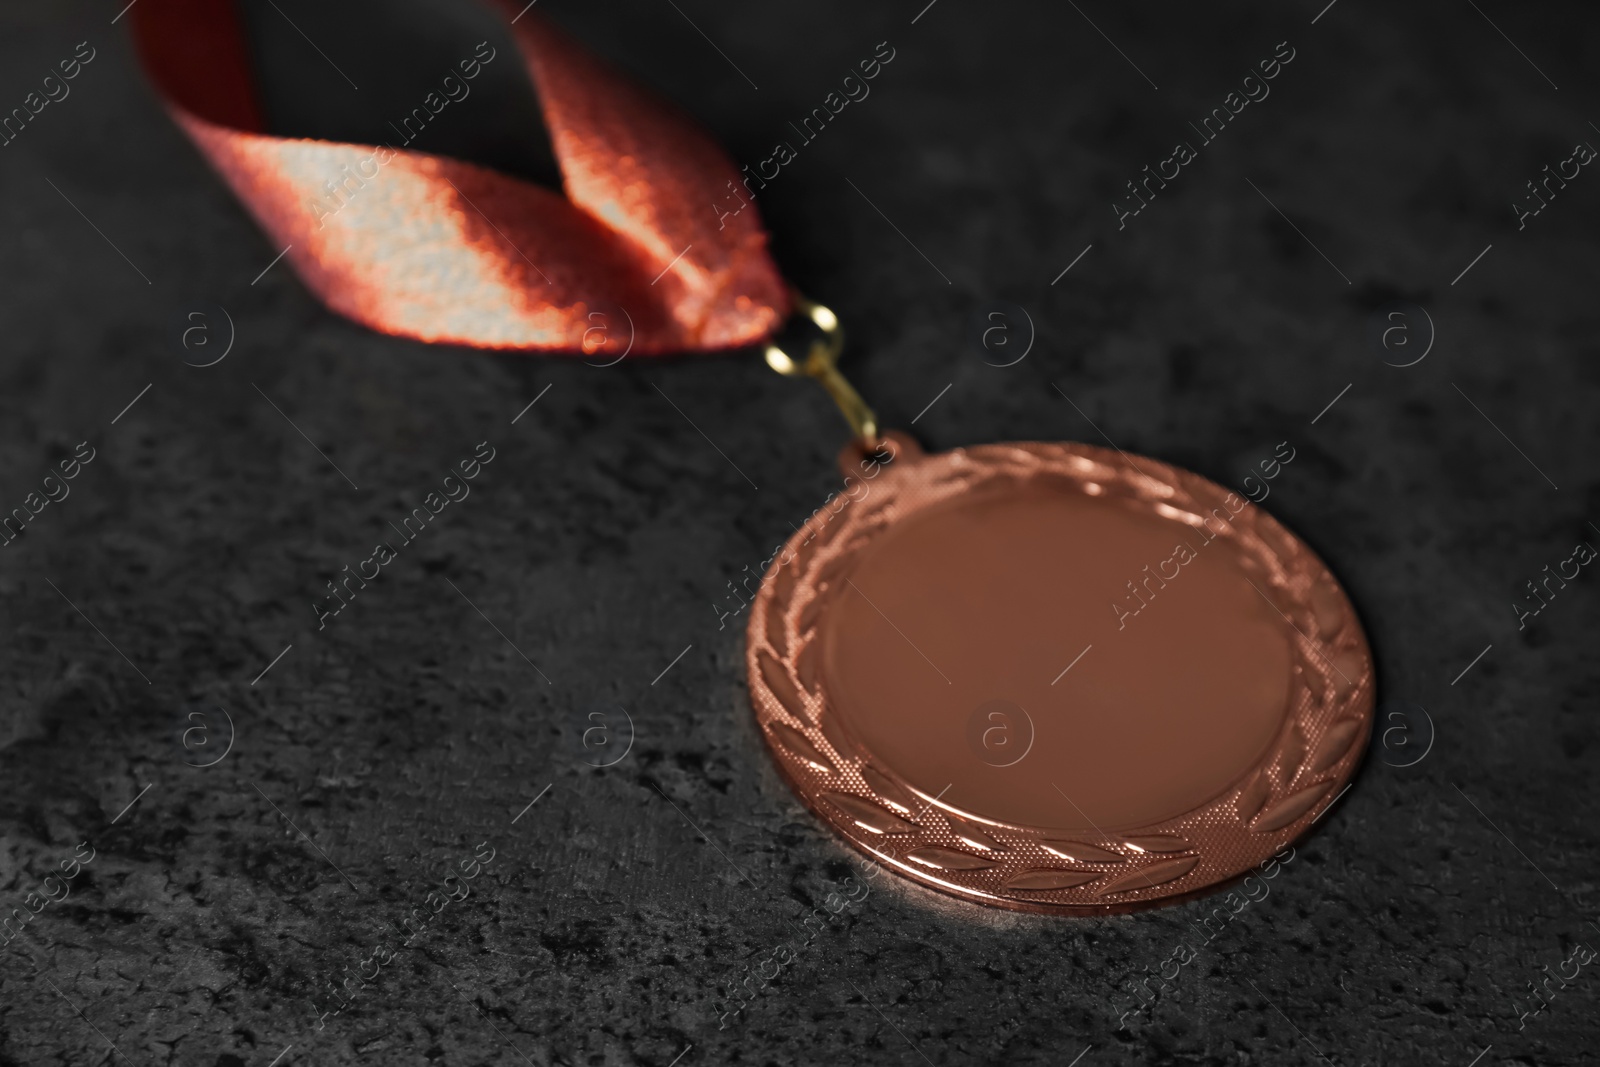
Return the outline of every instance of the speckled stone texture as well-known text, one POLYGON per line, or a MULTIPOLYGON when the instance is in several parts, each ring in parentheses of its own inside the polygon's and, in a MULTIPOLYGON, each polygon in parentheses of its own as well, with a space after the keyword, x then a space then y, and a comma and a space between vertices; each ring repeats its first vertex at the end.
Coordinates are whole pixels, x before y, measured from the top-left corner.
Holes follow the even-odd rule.
MULTIPOLYGON (((0 885, 4 914, 33 914, 0 954, 0 1065, 581 1064, 1116 1064, 1563 1065, 1593 1063, 1600 1030, 1596 867, 1596 568, 1566 563, 1583 540, 1600 547, 1593 278, 1600 177, 1584 166, 1533 215, 1528 183, 1591 142, 1597 34, 1584 5, 1323 3, 1187 5, 896 3, 542 5, 538 8, 698 117, 746 164, 788 140, 797 154, 759 195, 781 263, 801 288, 837 309, 851 335, 847 369, 884 417, 937 449, 1000 439, 1108 439, 1234 485, 1285 440, 1295 449, 1264 502, 1329 560, 1363 613, 1380 667, 1380 732, 1353 789, 1255 889, 1128 917, 1064 920, 977 910, 868 869, 799 805, 775 775, 749 710, 729 590, 833 490, 843 428, 819 389, 778 378, 749 355, 587 365, 398 342, 349 325, 307 297, 270 247, 169 121, 132 61, 117 7, 75 0, 0 13, 0 111, 16 106, 85 39, 96 57, 0 154, 1 508, 19 508, 81 441, 95 456, 0 554, 5 627, 0 738, 0 885), (483 441, 495 454, 470 487, 320 631, 312 605, 483 441), (812 144, 791 129, 884 40, 895 57, 812 144), (1190 130, 1282 42, 1295 56, 1211 144, 1190 130), (1024 308, 1037 336, 1020 364, 973 340, 998 301, 1024 308), (1183 139, 1197 155, 1119 230, 1115 203, 1183 139), (1398 301, 1425 308, 1437 338, 1422 361, 1427 322, 1410 310, 1388 351, 1371 340, 1374 318, 1398 301), (178 343, 193 310, 220 347, 229 328, 230 354, 178 343)), ((280 0, 247 5, 278 133, 376 137, 478 39, 484 14, 470 5, 353 8, 280 0)), ((549 172, 530 98, 503 64, 432 145, 535 175, 549 172)))

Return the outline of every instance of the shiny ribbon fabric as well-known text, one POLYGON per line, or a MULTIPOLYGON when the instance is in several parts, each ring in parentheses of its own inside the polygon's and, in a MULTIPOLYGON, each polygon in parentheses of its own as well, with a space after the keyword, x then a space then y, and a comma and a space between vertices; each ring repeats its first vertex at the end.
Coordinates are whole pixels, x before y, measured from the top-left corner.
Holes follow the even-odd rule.
POLYGON ((332 309, 377 331, 431 342, 597 356, 718 350, 752 344, 774 332, 790 310, 791 296, 767 250, 767 237, 754 210, 719 215, 715 207, 743 175, 696 124, 630 82, 529 11, 510 27, 537 90, 567 196, 462 160, 393 147, 264 135, 242 31, 230 0, 142 0, 130 13, 137 46, 172 115, 259 223, 309 289, 332 309))

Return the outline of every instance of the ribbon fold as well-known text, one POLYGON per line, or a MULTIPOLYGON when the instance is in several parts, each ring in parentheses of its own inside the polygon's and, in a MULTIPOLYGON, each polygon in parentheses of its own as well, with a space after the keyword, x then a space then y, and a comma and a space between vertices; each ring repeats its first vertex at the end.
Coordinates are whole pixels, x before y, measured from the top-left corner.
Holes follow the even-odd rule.
POLYGON ((691 120, 637 86, 529 11, 509 26, 537 91, 567 195, 462 160, 396 147, 265 135, 243 33, 230 0, 143 0, 130 12, 137 48, 171 115, 242 202, 310 290, 328 307, 374 330, 429 342, 603 356, 718 350, 757 343, 779 327, 791 308, 790 292, 767 251, 767 236, 753 210, 721 218, 713 205, 743 176, 712 139, 691 120))

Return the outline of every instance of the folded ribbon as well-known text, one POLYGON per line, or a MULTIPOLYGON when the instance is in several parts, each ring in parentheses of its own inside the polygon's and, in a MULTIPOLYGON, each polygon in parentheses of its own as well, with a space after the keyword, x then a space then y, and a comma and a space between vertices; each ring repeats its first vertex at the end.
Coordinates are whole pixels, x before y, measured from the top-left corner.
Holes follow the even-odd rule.
POLYGON ((791 309, 789 292, 766 248, 766 235, 754 210, 721 217, 714 207, 743 176, 702 129, 528 12, 509 27, 534 80, 567 196, 458 159, 392 147, 264 135, 243 35, 230 0, 144 0, 131 10, 134 35, 145 64, 173 116, 264 229, 309 289, 333 310, 378 331, 437 343, 615 356, 720 349, 756 343, 777 329, 791 309), (328 189, 349 191, 353 173, 358 191, 328 211, 328 189), (619 312, 626 324, 601 322, 619 312))

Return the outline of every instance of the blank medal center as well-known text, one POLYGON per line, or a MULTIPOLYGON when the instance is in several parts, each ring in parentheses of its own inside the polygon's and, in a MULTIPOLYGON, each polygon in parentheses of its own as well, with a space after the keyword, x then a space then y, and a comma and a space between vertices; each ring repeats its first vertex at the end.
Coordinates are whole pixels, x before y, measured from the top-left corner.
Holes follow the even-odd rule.
POLYGON ((1219 519, 1206 530, 1150 514, 1135 502, 1089 497, 1068 489, 1012 486, 967 494, 900 522, 870 546, 834 595, 824 661, 831 708, 884 768, 898 773, 924 795, 969 815, 1031 827, 1078 831, 1133 829, 1185 814, 1221 794, 1262 758, 1285 718, 1292 668, 1287 625, 1251 584, 1219 519))

